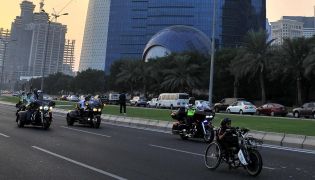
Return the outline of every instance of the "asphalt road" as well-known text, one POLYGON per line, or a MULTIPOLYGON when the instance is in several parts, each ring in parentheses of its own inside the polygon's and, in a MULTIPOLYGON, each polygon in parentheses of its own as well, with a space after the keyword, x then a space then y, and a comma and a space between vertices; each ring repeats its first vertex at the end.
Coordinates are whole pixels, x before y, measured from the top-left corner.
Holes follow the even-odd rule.
MULTIPOLYGON (((174 135, 145 130, 110 125, 102 123, 101 128, 97 129, 76 125, 72 127, 67 127, 64 115, 55 113, 53 123, 50 129, 46 131, 35 127, 18 128, 15 122, 15 108, 11 106, 0 105, 0 179, 21 179, 25 180, 32 179, 121 179, 133 179, 138 180, 157 179, 161 180, 172 179, 219 179, 252 179, 243 168, 230 170, 223 163, 216 171, 210 171, 204 166, 203 157, 206 144, 201 141, 194 140, 184 141, 174 135)), ((315 151, 306 153, 263 147, 260 151, 263 157, 264 165, 262 172, 256 179, 315 179, 315 151)))

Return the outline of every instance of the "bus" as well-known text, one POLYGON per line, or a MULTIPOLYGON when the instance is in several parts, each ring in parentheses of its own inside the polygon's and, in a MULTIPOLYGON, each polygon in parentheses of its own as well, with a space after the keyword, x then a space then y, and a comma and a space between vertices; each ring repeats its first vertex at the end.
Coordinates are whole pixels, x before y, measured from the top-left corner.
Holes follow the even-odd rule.
POLYGON ((172 108, 170 109, 182 107, 187 105, 189 101, 189 95, 186 93, 163 93, 159 95, 157 102, 159 108, 172 108))

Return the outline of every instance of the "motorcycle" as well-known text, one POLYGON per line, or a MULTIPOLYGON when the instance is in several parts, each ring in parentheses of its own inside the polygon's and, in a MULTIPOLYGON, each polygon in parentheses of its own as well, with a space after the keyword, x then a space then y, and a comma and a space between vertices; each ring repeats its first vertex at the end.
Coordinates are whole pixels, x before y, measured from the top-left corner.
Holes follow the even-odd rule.
POLYGON ((186 113, 184 108, 181 109, 181 108, 177 111, 172 112, 171 116, 175 121, 172 127, 172 134, 177 135, 178 135, 184 140, 186 140, 190 138, 202 138, 205 142, 209 143, 213 141, 214 137, 214 132, 212 122, 214 117, 214 113, 210 110, 201 111, 197 111, 192 118, 193 123, 189 124, 187 122, 187 118, 189 118, 186 113))
POLYGON ((36 101, 32 103, 27 107, 21 103, 16 104, 17 109, 16 116, 16 122, 18 127, 21 128, 25 126, 25 125, 42 126, 45 130, 49 129, 50 126, 52 121, 52 110, 55 105, 55 103, 51 101, 36 101))
POLYGON ((80 124, 87 124, 95 128, 99 128, 101 123, 101 117, 103 106, 101 103, 95 102, 86 102, 86 107, 83 111, 78 108, 69 112, 68 111, 66 118, 68 127, 69 126, 73 126, 75 122, 78 122, 80 124))
POLYGON ((218 136, 216 136, 216 141, 210 143, 206 149, 204 158, 205 164, 208 169, 214 170, 220 165, 222 161, 228 163, 229 167, 235 169, 241 167, 245 168, 248 174, 252 176, 256 176, 259 175, 262 169, 263 163, 261 155, 257 149, 263 142, 262 141, 246 135, 250 131, 247 129, 243 129, 235 128, 231 131, 233 131, 234 137, 236 137, 236 146, 232 146, 228 148, 224 148, 223 149, 224 145, 218 141, 218 136))

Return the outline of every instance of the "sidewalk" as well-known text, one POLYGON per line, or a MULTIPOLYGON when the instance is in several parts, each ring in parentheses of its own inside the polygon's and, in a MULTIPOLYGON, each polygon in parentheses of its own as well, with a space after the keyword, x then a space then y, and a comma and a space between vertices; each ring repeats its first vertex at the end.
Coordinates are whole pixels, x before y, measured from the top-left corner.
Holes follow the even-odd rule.
MULTIPOLYGON (((257 131, 249 131, 249 135, 261 140, 263 140, 264 144, 275 145, 279 146, 295 148, 311 150, 315 150, 315 137, 313 136, 298 135, 281 133, 277 133, 257 131)), ((102 117, 102 121, 110 124, 133 127, 137 128, 146 129, 167 133, 171 133, 172 126, 173 122, 169 121, 155 120, 139 118, 134 118, 123 116, 119 116, 103 114, 102 117)), ((53 111, 54 112, 65 114, 69 111, 67 110, 55 108, 53 111)), ((10 105, 14 105, 16 104, 0 101, 0 104, 10 105)))

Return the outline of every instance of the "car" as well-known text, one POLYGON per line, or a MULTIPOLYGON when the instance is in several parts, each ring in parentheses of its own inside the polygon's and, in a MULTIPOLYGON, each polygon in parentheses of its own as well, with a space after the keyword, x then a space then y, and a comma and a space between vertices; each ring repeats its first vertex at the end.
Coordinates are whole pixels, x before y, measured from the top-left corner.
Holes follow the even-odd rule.
POLYGON ((254 105, 251 103, 247 101, 237 101, 231 104, 231 105, 227 107, 226 112, 229 113, 233 113, 246 114, 244 113, 250 114, 254 114, 256 113, 256 109, 255 105, 254 105))
POLYGON ((65 100, 63 101, 67 100, 67 95, 63 95, 58 99, 63 100, 65 100))
POLYGON ((43 94, 43 100, 47 100, 52 101, 54 99, 52 97, 46 94, 43 94))
POLYGON ((301 107, 293 109, 293 115, 295 118, 304 117, 310 117, 315 118, 315 102, 308 102, 310 103, 306 103, 301 106, 301 107))
POLYGON ((210 108, 209 101, 201 100, 195 100, 195 106, 198 107, 205 107, 210 108))
POLYGON ((22 94, 19 92, 14 92, 12 95, 13 96, 18 97, 22 94))
POLYGON ((147 104, 147 101, 145 97, 134 96, 130 101, 130 104, 136 106, 144 106, 144 108, 147 104))
POLYGON ((68 101, 72 101, 77 102, 80 100, 78 96, 74 95, 69 95, 67 98, 68 101))
POLYGON ((220 101, 221 102, 215 103, 214 108, 215 112, 226 111, 227 107, 231 105, 233 103, 237 101, 240 101, 245 99, 243 98, 225 98, 220 101))
POLYGON ((261 106, 256 109, 256 114, 258 115, 262 114, 265 115, 274 116, 278 115, 282 116, 286 116, 288 112, 287 113, 287 109, 283 105, 275 103, 268 103, 266 104, 265 104, 261 106))
POLYGON ((107 104, 109 100, 107 96, 106 95, 103 95, 99 96, 99 98, 103 104, 107 104))
POLYGON ((152 98, 151 100, 147 102, 147 107, 153 107, 157 108, 158 104, 158 102, 157 98, 152 98))

